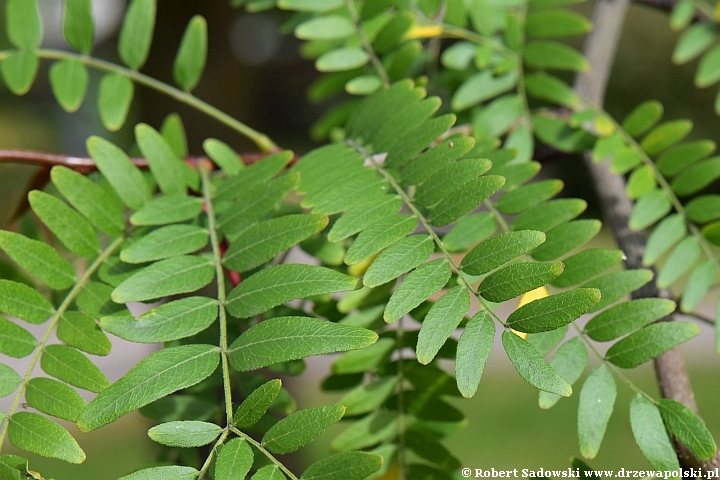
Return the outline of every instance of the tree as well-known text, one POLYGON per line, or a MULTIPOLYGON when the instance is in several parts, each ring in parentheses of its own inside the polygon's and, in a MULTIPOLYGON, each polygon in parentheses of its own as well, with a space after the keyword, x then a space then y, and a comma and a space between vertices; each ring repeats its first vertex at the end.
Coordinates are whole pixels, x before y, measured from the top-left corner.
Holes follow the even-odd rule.
MULTIPOLYGON (((181 118, 170 115, 159 131, 141 122, 133 131, 142 158, 132 158, 105 138, 89 137, 84 160, 32 152, 3 152, 3 161, 27 161, 49 168, 50 184, 27 195, 32 215, 53 234, 46 242, 12 231, 0 231, 0 247, 11 261, 0 284, 1 338, 0 353, 31 359, 25 374, 1 364, 0 391, 14 400, 0 427, 0 438, 26 451, 78 464, 86 455, 66 429, 48 416, 76 423, 83 433, 98 429, 137 409, 160 423, 147 434, 167 448, 165 464, 125 475, 122 479, 271 479, 458 478, 460 463, 441 442, 463 419, 445 399, 475 395, 496 334, 519 375, 538 390, 541 409, 571 395, 592 354, 601 362, 579 386, 578 434, 580 455, 591 460, 599 450, 615 402, 617 378, 635 391, 629 416, 638 449, 655 470, 714 469, 720 461, 715 442, 699 416, 678 346, 699 333, 697 323, 675 319, 678 312, 713 324, 693 310, 717 283, 720 209, 712 187, 720 172, 712 141, 681 142, 693 127, 686 119, 660 122, 663 105, 648 100, 619 122, 602 109, 603 95, 627 0, 601 0, 596 6, 594 27, 581 54, 557 38, 589 33, 593 24, 558 0, 509 1, 295 0, 233 2, 252 11, 275 7, 292 12, 288 22, 323 75, 312 88, 312 97, 324 100, 344 91, 355 97, 335 104, 312 130, 326 144, 300 156, 282 150, 268 137, 191 95, 202 75, 207 49, 207 27, 201 15, 189 21, 172 66, 177 88, 140 73, 147 58, 155 25, 155 0, 131 0, 117 44, 122 66, 92 57, 93 27, 90 0, 65 1, 64 38, 78 53, 40 48, 42 31, 35 1, 7 0, 6 33, 14 48, 0 52, 0 70, 8 89, 19 95, 30 90, 41 60, 52 60, 48 76, 59 104, 69 112, 78 108, 86 94, 89 68, 103 72, 97 103, 104 126, 113 131, 123 126, 136 83, 165 93, 254 141, 264 155, 240 156, 218 139, 204 141, 205 157, 189 157, 181 118), (562 151, 583 155, 620 249, 585 248, 601 227, 597 219, 576 219, 587 207, 580 199, 553 199, 564 187, 558 179, 533 180, 540 170, 536 142, 552 155, 562 151), (305 357, 340 352, 322 388, 346 392, 338 404, 296 411, 278 376, 301 373, 305 357), (112 385, 88 355, 107 355, 112 347, 107 333, 133 342, 166 344, 112 385), (297 477, 277 456, 298 450, 340 420, 350 424, 331 444, 338 453, 318 461, 297 477), (629 381, 623 371, 654 360, 662 397, 655 398, 629 381), (168 299, 136 319, 125 304, 168 299), (288 250, 302 248, 317 264, 286 263, 288 250), (504 319, 496 307, 520 297, 520 305, 504 319), (578 72, 574 88, 548 71, 578 72), (25 322, 46 326, 39 339, 22 327, 25 322), (440 358, 454 361, 454 374, 440 367, 440 358), (98 394, 88 404, 75 389, 98 394), (49 377, 33 377, 37 363, 49 377), (603 356, 599 342, 614 342, 603 356), (576 321, 587 313, 593 318, 582 326, 576 321)), ((684 32, 674 56, 681 63, 703 54, 695 82, 703 87, 720 81, 718 50, 713 14, 704 3, 682 0, 672 8, 671 23, 684 32)), ((39 478, 21 456, 0 455, 0 477, 10 479, 39 478)), ((576 458, 573 467, 590 468, 576 458)))

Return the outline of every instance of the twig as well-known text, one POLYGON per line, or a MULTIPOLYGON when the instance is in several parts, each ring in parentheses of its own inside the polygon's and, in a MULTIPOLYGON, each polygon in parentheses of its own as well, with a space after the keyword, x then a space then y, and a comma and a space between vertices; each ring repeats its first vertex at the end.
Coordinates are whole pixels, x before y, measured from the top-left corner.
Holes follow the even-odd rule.
MULTIPOLYGON (((575 83, 574 91, 598 107, 602 105, 609 76, 617 48, 622 25, 630 0, 598 0, 595 5, 593 16, 594 29, 587 38, 583 52, 592 66, 592 71, 579 73, 575 83)), ((642 232, 632 231, 628 225, 632 205, 625 193, 625 179, 621 176, 612 174, 606 165, 594 162, 590 154, 585 153, 584 160, 593 180, 604 215, 612 229, 618 245, 626 255, 625 265, 629 268, 641 268, 643 255, 646 245, 646 240, 642 232)), ((662 396, 680 402, 697 413, 697 407, 686 369, 681 350, 677 347, 655 358, 654 362, 659 386, 662 396)), ((700 468, 708 471, 720 466, 720 453, 713 459, 704 461, 694 456, 686 446, 675 440, 675 447, 681 466, 685 468, 700 468)), ((659 289, 653 280, 645 286, 632 294, 632 298, 664 297, 668 294, 659 289)), ((672 320, 672 314, 662 320, 672 320)))

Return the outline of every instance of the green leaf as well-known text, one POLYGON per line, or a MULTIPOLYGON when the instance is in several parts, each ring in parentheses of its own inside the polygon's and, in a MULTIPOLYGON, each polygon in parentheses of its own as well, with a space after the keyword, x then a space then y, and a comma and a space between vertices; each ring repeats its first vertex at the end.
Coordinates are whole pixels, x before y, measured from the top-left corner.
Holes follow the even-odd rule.
POLYGON ((652 271, 643 269, 635 269, 611 273, 597 278, 582 285, 585 288, 595 288, 599 289, 601 293, 601 297, 600 302, 590 311, 598 311, 616 302, 622 298, 646 284, 652 279, 653 275, 652 271))
POLYGON ((22 380, 18 373, 10 367, 4 364, 0 364, 0 397, 4 397, 11 394, 17 389, 20 384, 22 380))
POLYGON ((687 322, 664 322, 650 325, 622 339, 613 345, 607 352, 605 358, 610 362, 622 368, 634 368, 652 359, 678 345, 698 335, 700 329, 696 324, 687 322))
POLYGON ((597 341, 609 341, 629 333, 664 317, 672 313, 675 309, 675 304, 672 300, 655 298, 644 298, 621 303, 600 313, 587 323, 584 330, 589 337, 597 341))
POLYGON ((397 384, 397 378, 393 376, 389 376, 373 381, 368 384, 360 386, 352 390, 342 397, 337 403, 345 407, 345 415, 348 416, 369 413, 377 409, 395 392, 397 384))
POLYGON ((688 26, 693 19, 695 12, 695 6, 691 1, 685 0, 681 0, 674 5, 670 15, 670 20, 671 28, 676 31, 682 30, 688 26))
POLYGON ((241 232, 262 218, 268 211, 275 207, 298 182, 298 173, 291 173, 251 188, 244 189, 236 198, 234 202, 221 216, 218 223, 218 227, 232 239, 241 232))
POLYGON ((104 356, 110 353, 112 346, 108 338, 97 325, 94 319, 85 313, 74 311, 68 311, 63 314, 58 324, 57 333, 58 339, 69 345, 87 353, 104 356))
POLYGON ((300 480, 361 480, 380 469, 383 459, 380 455, 364 452, 346 452, 330 456, 314 463, 303 472, 300 480))
POLYGON ((414 196, 413 200, 420 205, 429 207, 436 204, 446 198, 451 197, 456 200, 454 192, 468 182, 479 178, 491 168, 491 163, 485 159, 478 159, 472 158, 459 161, 439 170, 425 181, 418 189, 414 196))
POLYGON ((415 230, 418 222, 414 216, 408 214, 385 217, 367 228, 360 233, 346 253, 344 262, 349 265, 357 264, 387 247, 402 239, 415 230))
POLYGON ((259 469, 256 472, 252 477, 251 480, 286 480, 285 476, 280 470, 278 466, 274 465, 267 465, 259 469))
POLYGON ((7 280, 0 279, 0 311, 34 324, 41 324, 47 321, 55 312, 53 306, 39 293, 34 289, 24 284, 14 282, 7 280))
POLYGON ((31 379, 26 386, 25 397, 28 404, 39 411, 55 417, 63 419, 74 423, 87 404, 85 400, 72 388, 64 383, 48 378, 37 377, 31 379))
POLYGON ((702 22, 689 27, 681 36, 676 45, 672 55, 672 61, 677 64, 683 64, 688 62, 699 56, 713 44, 717 38, 716 30, 713 23, 709 22, 702 22))
POLYGON ((626 191, 629 198, 636 199, 647 193, 648 193, 657 187, 654 170, 648 166, 642 166, 635 169, 628 179, 626 191))
POLYGON ((328 241, 335 242, 342 240, 363 230, 378 221, 388 216, 394 216, 402 207, 402 201, 397 196, 383 195, 384 198, 374 199, 359 204, 347 212, 335 222, 328 233, 328 241))
POLYGON ((580 100, 570 87, 559 79, 553 76, 546 74, 531 74, 526 77, 526 84, 527 92, 536 98, 547 101, 570 108, 577 106, 580 100))
POLYGON ((104 233, 109 234, 120 234, 126 225, 123 216, 123 205, 99 185, 86 177, 64 166, 54 166, 51 171, 51 180, 60 193, 67 199, 70 204, 87 218, 93 226, 104 233))
POLYGON ((34 52, 27 50, 20 50, 7 55, 0 65, 0 69, 4 80, 9 90, 17 95, 23 95, 29 91, 36 76, 39 66, 39 60, 34 52))
POLYGON ((40 364, 43 371, 49 375, 79 388, 96 393, 103 391, 110 383, 106 377, 94 363, 89 360, 86 356, 74 348, 63 345, 49 345, 44 350, 41 357, 40 364))
POLYGON ((712 157, 712 158, 699 162, 685 169, 675 178, 671 184, 672 188, 678 195, 683 196, 689 195, 699 191, 706 187, 720 177, 720 157, 712 157))
POLYGON ((429 149, 412 160, 402 171, 402 182, 406 185, 417 185, 423 183, 434 174, 453 163, 471 150, 475 142, 473 138, 466 137, 448 139, 434 148, 429 149))
POLYGON ((128 475, 124 476, 117 480, 195 480, 199 472, 195 468, 184 466, 162 466, 158 467, 153 467, 142 469, 128 475))
POLYGON ((179 256, 160 261, 142 269, 120 284, 113 292, 112 299, 117 303, 138 302, 155 299, 176 294, 193 292, 203 287, 212 281, 215 275, 214 264, 207 258, 192 256, 179 256))
POLYGON ((100 242, 94 228, 77 212, 56 197, 40 191, 36 190, 29 193, 28 200, 34 211, 46 227, 48 227, 69 250, 79 256, 87 258, 93 258, 99 254, 101 250, 100 242))
POLYGON ((716 274, 715 266, 712 260, 707 259, 696 267, 687 282, 681 302, 681 310, 685 312, 692 312, 696 306, 715 282, 716 274))
POLYGON ((418 360, 421 364, 428 364, 433 360, 442 346, 460 323, 470 307, 470 298, 465 286, 459 285, 451 289, 436 302, 432 306, 425 317, 419 334, 416 351, 418 360))
POLYGON ((685 212, 689 219, 695 222, 704 223, 720 218, 720 195, 712 194, 708 195, 702 195, 691 200, 685 207, 685 212))
MULTIPOLYGON (((461 465, 459 460, 453 456, 451 452, 447 450, 437 438, 435 434, 416 428, 418 429, 410 429, 406 437, 407 447, 413 451, 420 458, 431 462, 445 469, 458 469, 461 465)), ((414 475, 410 478, 429 478, 418 475, 413 471, 413 467, 418 465, 411 465, 408 471, 408 475, 414 475)), ((430 468, 424 465, 423 465, 424 468, 430 468)))
POLYGON ((203 141, 203 148, 206 153, 226 174, 231 176, 236 174, 246 167, 245 166, 241 159, 233 149, 223 142, 216 139, 210 138, 203 141))
POLYGON ((369 62, 370 57, 365 51, 359 48, 351 47, 347 48, 340 48, 326 53, 320 56, 315 63, 316 69, 321 72, 332 72, 353 70, 362 66, 369 62))
POLYGON ((314 235, 325 228, 329 220, 325 215, 315 214, 298 214, 296 215, 288 215, 260 222, 242 231, 233 241, 223 259, 223 263, 227 269, 239 272, 244 272, 259 266, 268 261, 281 252, 314 235))
POLYGON ((665 288, 670 286, 691 269, 701 254, 701 247, 697 239, 693 236, 688 236, 674 247, 670 254, 661 268, 657 278, 657 284, 659 288, 665 288))
POLYGON ((516 95, 512 94, 508 94, 500 97, 479 108, 479 110, 473 117, 472 123, 474 136, 479 140, 489 141, 493 138, 503 134, 513 127, 520 116, 522 108, 520 98, 516 95))
POLYGON ((570 127, 565 120, 546 114, 540 114, 532 115, 532 119, 533 127, 538 138, 542 141, 564 152, 581 152, 591 150, 596 140, 596 137, 582 129, 570 127))
POLYGON ((116 287, 142 269, 142 266, 127 264, 120 261, 119 257, 115 256, 111 256, 101 265, 98 271, 98 276, 101 281, 111 286, 116 287))
POLYGON ((545 235, 541 232, 528 230, 517 232, 509 232, 501 234, 484 241, 471 250, 462 260, 460 267, 465 273, 472 275, 483 275, 513 259, 526 253, 541 244, 545 241, 545 235))
POLYGON ((35 337, 28 331, 0 315, 0 352, 14 358, 22 358, 31 354, 34 350, 37 344, 35 337))
POLYGON ((700 88, 704 88, 712 85, 720 80, 720 46, 716 45, 706 53, 700 61, 694 79, 695 85, 700 88))
POLYGON ((671 176, 675 175, 688 166, 706 157, 714 152, 716 147, 715 142, 708 140, 701 140, 684 143, 671 148, 662 154, 657 160, 656 164, 661 173, 667 176, 671 176))
POLYGON ((42 28, 37 6, 37 2, 25 0, 8 0, 5 11, 7 26, 7 36, 11 43, 20 49, 26 49, 30 50, 40 47, 42 39, 42 28))
POLYGON ((666 193, 660 189, 655 189, 644 195, 637 201, 633 208, 628 224, 632 230, 641 230, 652 225, 664 217, 672 208, 672 204, 666 193))
POLYGON ((54 94, 62 108, 69 112, 74 112, 79 108, 86 94, 89 81, 89 76, 86 66, 79 61, 72 59, 65 59, 54 63, 50 69, 49 76, 52 89, 54 94))
POLYGON ((587 204, 583 199, 560 199, 547 202, 541 203, 524 211, 518 215, 512 225, 514 230, 536 230, 545 232, 576 217, 586 209, 587 204))
POLYGON ((600 365, 588 376, 581 390, 578 411, 578 433, 580 450, 583 457, 590 459, 595 458, 598 452, 604 436, 609 419, 612 414, 617 393, 617 388, 611 373, 605 365, 600 365))
POLYGON ((640 143, 642 148, 650 155, 656 155, 683 139, 692 129, 692 123, 688 120, 677 120, 664 123, 656 127, 645 136, 640 143))
POLYGON ((343 39, 355 34, 355 28, 351 21, 345 17, 338 15, 326 15, 310 19, 303 22, 295 28, 294 33, 296 37, 305 40, 326 40, 343 39))
POLYGON ((215 193, 214 198, 217 202, 233 200, 246 190, 266 182, 283 170, 293 157, 292 152, 284 151, 276 154, 270 155, 242 170, 235 175, 229 178, 218 187, 215 193))
POLYGON ((138 70, 146 61, 151 45, 155 21, 156 9, 156 0, 132 0, 126 12, 120 33, 118 43, 118 52, 123 62, 129 67, 134 70, 138 70))
POLYGON ((508 356, 513 365, 521 377, 531 385, 541 390, 563 396, 568 398, 572 393, 572 388, 560 375, 557 371, 548 364, 531 345, 510 330, 504 330, 502 336, 503 345, 508 356))
POLYGON ((632 430, 635 440, 644 456, 653 468, 659 470, 676 470, 680 468, 674 448, 668 434, 659 410, 655 405, 638 393, 633 398, 630 404, 630 419, 632 430))
POLYGON ((594 249, 588 249, 562 260, 565 266, 563 273, 552 282, 553 285, 563 288, 578 284, 595 276, 601 273, 620 262, 623 257, 622 250, 594 249))
MULTIPOLYGON (((254 455, 252 449, 244 438, 235 438, 226 443, 219 448, 213 471, 213 478, 216 480, 233 480, 245 477, 253 465, 253 459, 254 455)), ((267 465, 272 469, 277 468, 273 465, 267 465)), ((278 477, 278 479, 285 477, 278 477)))
POLYGON ((391 438, 397 434, 397 413, 381 409, 357 421, 334 438, 331 444, 331 448, 336 451, 344 452, 372 446, 383 441, 391 438))
POLYGON ((555 227, 547 232, 545 242, 537 248, 531 253, 532 257, 541 261, 553 260, 584 244, 592 238, 599 232, 602 225, 600 221, 596 220, 575 220, 555 227))
MULTIPOLYGON (((580 53, 576 50, 561 43, 549 41, 531 41, 526 46, 523 52, 523 56, 525 63, 529 66, 540 69, 550 69, 576 71, 576 72, 588 70, 590 66, 588 60, 580 53)), ((574 101, 577 102, 576 96, 574 101)))
POLYGON ((173 72, 175 80, 181 88, 186 91, 190 91, 196 86, 200 79, 205 65, 207 53, 207 25, 205 20, 201 15, 196 15, 190 20, 184 34, 178 51, 175 59, 173 72))
POLYGON ((183 163, 160 133, 148 125, 140 122, 135 128, 135 135, 140 149, 143 155, 147 160, 151 171, 161 191, 167 195, 181 195, 185 193, 186 178, 184 170, 188 167, 183 163))
POLYGON ((474 179, 463 184, 439 202, 432 210, 429 217, 429 221, 433 224, 439 226, 443 226, 449 224, 478 207, 480 203, 484 201, 503 186, 505 181, 504 177, 496 175, 491 175, 474 179))
POLYGON ((475 57, 478 46, 472 43, 463 41, 458 41, 451 45, 442 52, 440 59, 442 65, 448 69, 462 71, 468 68, 475 57))
POLYGON ((492 349, 495 335, 495 326, 493 320, 486 311, 480 311, 474 315, 466 325, 460 337, 457 350, 455 370, 458 388, 464 398, 471 398, 477 390, 483 371, 492 349))
POLYGON ((278 396, 282 385, 281 380, 275 379, 264 383, 247 396, 247 397, 238 408, 235 413, 233 419, 234 424, 240 428, 247 428, 256 424, 262 417, 278 396))
POLYGON ((66 0, 63 20, 63 34, 65 39, 70 46, 81 53, 88 54, 92 51, 94 40, 94 25, 92 15, 92 4, 91 0, 66 0))
POLYGON ((702 229, 702 233, 705 238, 712 244, 716 245, 720 245, 720 222, 715 222, 705 225, 702 229))
POLYGON ((703 460, 709 460, 715 456, 717 449, 714 439, 702 421, 698 416, 685 406, 673 400, 667 399, 660 399, 658 405, 661 415, 668 430, 683 444, 687 447, 699 458, 703 460))
POLYGON ((148 436, 154 441, 165 446, 186 448, 187 447, 199 447, 211 443, 219 436, 223 429, 216 424, 199 421, 174 421, 157 425, 148 430, 148 436))
POLYGON ((304 12, 324 12, 338 8, 343 5, 342 0, 278 0, 277 4, 278 8, 288 10, 294 10, 304 12))
POLYGON ((515 310, 507 319, 507 325, 517 331, 529 333, 537 333, 559 328, 572 322, 588 311, 600 301, 600 291, 595 289, 578 288, 535 300, 515 310))
POLYGON ((11 443, 16 447, 29 452, 46 457, 59 459, 70 463, 77 464, 84 462, 86 455, 69 432, 64 428, 56 423, 38 414, 29 412, 17 412, 8 421, 8 437, 11 443))
POLYGON ((555 330, 532 334, 527 335, 526 341, 534 347, 541 356, 545 357, 564 339, 568 332, 569 328, 566 326, 555 330))
POLYGON ((30 239, 22 235, 6 231, 0 231, 0 248, 14 261, 34 277, 54 289, 58 290, 71 287, 76 281, 75 271, 71 265, 53 248, 39 241, 30 239))
POLYGON ((151 191, 143 176, 142 172, 135 166, 124 152, 113 144, 99 137, 93 136, 87 140, 87 149, 102 174, 108 181, 125 205, 134 210, 138 210, 151 199, 151 191))
POLYGON ((239 371, 249 371, 278 363, 310 356, 362 348, 372 344, 377 340, 377 334, 367 329, 339 324, 307 317, 274 317, 250 328, 231 344, 228 354, 231 366, 239 371))
POLYGON ((635 137, 640 136, 652 127, 659 121, 663 114, 663 107, 661 103, 654 100, 650 100, 642 103, 633 109, 625 118, 622 123, 623 129, 629 134, 635 137))
MULTIPOLYGON (((571 385, 575 383, 586 367, 588 360, 588 356, 586 348, 583 342, 580 338, 576 337, 571 339, 561 346, 553 357, 549 364, 553 368, 571 385)), ((539 406, 543 409, 548 409, 555 405, 562 397, 555 394, 542 391, 539 394, 539 406)))
POLYGON ((393 323, 444 287, 451 275, 451 271, 446 259, 436 259, 417 268, 408 275, 392 295, 387 303, 384 313, 384 320, 388 323, 393 323))
POLYGON ((308 443, 321 433, 341 419, 345 411, 345 407, 341 405, 310 408, 299 411, 281 420, 270 428, 263 437, 262 444, 271 451, 278 454, 285 454, 295 451, 308 443))
POLYGON ((279 265, 260 271, 246 279, 237 287, 231 291, 227 299, 227 309, 234 316, 240 318, 248 318, 291 300, 317 295, 353 290, 356 286, 359 279, 322 267, 299 264, 279 265))
POLYGON ((529 36, 539 38, 547 38, 571 36, 584 34, 588 32, 592 29, 592 23, 585 17, 577 13, 564 9, 550 9, 542 11, 533 12, 528 15, 526 22, 526 31, 529 36))
POLYGON ((363 76, 356 77, 345 84, 345 90, 352 95, 370 95, 383 86, 382 81, 377 75, 361 75, 363 76))
POLYGON ((162 225, 186 221, 197 217, 202 211, 204 200, 200 197, 193 197, 182 194, 177 194, 161 196, 149 201, 130 217, 130 222, 134 225, 162 225))
POLYGON ((332 367, 332 371, 336 374, 345 374, 360 373, 365 371, 374 369, 387 360, 395 347, 396 343, 394 339, 388 338, 380 338, 377 342, 367 347, 357 350, 344 353, 333 362, 332 367))
POLYGON ((649 266, 655 264, 660 257, 686 235, 687 231, 684 218, 678 214, 674 214, 669 216, 657 225, 649 236, 645 252, 643 258, 643 264, 649 266))
POLYGON ((220 357, 218 347, 210 345, 193 344, 167 348, 152 354, 142 360, 123 377, 100 393, 81 414, 77 422, 78 428, 84 432, 91 431, 114 421, 126 414, 178 390, 197 384, 212 374, 218 366, 220 357))
POLYGON ((413 235, 400 240, 383 251, 372 263, 365 274, 363 280, 364 286, 374 287, 384 284, 417 267, 428 259, 433 252, 434 244, 430 236, 426 235, 413 235))
POLYGON ((132 242, 124 244, 119 258, 124 262, 134 264, 150 262, 180 255, 192 253, 206 246, 209 239, 209 233, 207 229, 193 225, 170 225, 156 229, 132 242))
POLYGON ((517 75, 514 69, 505 74, 500 76, 494 76, 492 70, 487 70, 477 73, 466 80, 455 92, 451 101, 451 106, 454 111, 461 111, 497 96, 513 88, 517 83, 517 75))
POLYGON ((563 182, 555 179, 548 179, 525 185, 503 195, 496 203, 497 209, 504 213, 511 214, 519 213, 531 207, 551 198, 561 191, 563 187, 563 182))
POLYGON ((450 252, 463 252, 468 250, 482 240, 492 235, 495 231, 497 227, 493 215, 487 212, 468 215, 460 219, 450 232, 443 237, 442 241, 446 249, 450 252))
POLYGON ((132 81, 124 75, 116 73, 109 73, 104 75, 100 83, 98 97, 98 108, 103 125, 110 131, 118 131, 123 125, 127 117, 134 93, 134 85, 132 81))
POLYGON ((480 285, 478 289, 478 294, 487 299, 494 302, 502 302, 516 297, 522 294, 545 285, 561 274, 563 270, 563 264, 559 262, 549 263, 521 262, 508 265, 487 276, 480 285))

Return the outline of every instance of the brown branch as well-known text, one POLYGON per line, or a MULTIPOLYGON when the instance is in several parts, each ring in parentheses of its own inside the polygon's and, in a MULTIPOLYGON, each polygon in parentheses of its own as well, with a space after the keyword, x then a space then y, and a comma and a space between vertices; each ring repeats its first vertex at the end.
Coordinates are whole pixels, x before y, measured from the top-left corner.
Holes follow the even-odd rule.
MULTIPOLYGON (((629 4, 629 0, 597 0, 593 14, 594 29, 587 38, 584 48, 584 53, 591 65, 591 71, 581 73, 576 77, 575 92, 598 106, 602 106, 607 82, 615 55, 623 21, 629 4)), ((628 225, 632 204, 626 195, 626 188, 624 177, 612 174, 605 164, 595 163, 587 152, 583 158, 593 180, 604 216, 612 229, 618 244, 626 256, 626 267, 631 268, 641 268, 643 255, 646 245, 646 240, 642 232, 632 231, 628 225)), ((697 413, 697 406, 680 348, 677 347, 655 358, 654 362, 658 382, 662 396, 680 402, 697 413)), ((720 452, 714 459, 704 461, 694 456, 686 446, 675 440, 675 447, 681 466, 685 468, 700 468, 706 471, 711 470, 720 465, 720 452)), ((633 293, 632 298, 663 297, 667 296, 667 292, 659 290, 655 282, 652 281, 644 287, 633 293)), ((662 320, 672 320, 672 314, 662 320)))

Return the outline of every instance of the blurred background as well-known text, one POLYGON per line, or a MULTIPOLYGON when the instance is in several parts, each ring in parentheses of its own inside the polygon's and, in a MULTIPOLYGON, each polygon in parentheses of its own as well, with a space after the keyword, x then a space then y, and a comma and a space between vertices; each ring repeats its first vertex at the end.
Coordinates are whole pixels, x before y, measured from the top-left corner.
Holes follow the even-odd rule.
MULTIPOLYGON (((209 32, 208 63, 195 95, 271 137, 278 144, 302 154, 315 146, 308 134, 311 125, 331 104, 309 104, 305 92, 318 75, 311 61, 301 58, 298 40, 279 31, 288 15, 278 10, 251 14, 230 7, 227 0, 159 0, 154 43, 144 73, 172 84, 172 63, 184 29, 191 16, 199 13, 207 19, 209 32)), ((577 395, 545 412, 537 407, 537 392, 516 375, 501 349, 496 348, 474 399, 455 403, 468 417, 468 428, 450 437, 446 445, 459 456, 466 468, 568 468, 570 457, 578 455, 576 432, 577 395)), ((92 134, 102 136, 131 151, 133 147, 132 126, 141 121, 158 128, 168 113, 177 112, 185 123, 191 155, 202 155, 201 142, 208 137, 220 138, 241 153, 255 150, 251 143, 220 124, 155 91, 138 87, 125 128, 111 134, 101 126, 95 103, 98 74, 91 71, 90 91, 78 113, 67 114, 58 106, 50 90, 45 62, 30 93, 17 98, 0 85, 0 148, 21 148, 85 156, 85 139, 92 134)), ((620 119, 642 100, 657 99, 665 105, 666 118, 689 118, 696 124, 691 136, 720 141, 720 119, 713 112, 715 90, 697 90, 692 83, 695 61, 678 68, 670 60, 678 34, 670 29, 666 13, 636 5, 630 8, 607 95, 606 110, 620 119)), ((70 466, 58 461, 32 457, 30 467, 58 480, 114 479, 152 461, 157 450, 145 435, 151 423, 134 414, 91 434, 78 438, 89 457, 83 466, 70 466)), ((713 352, 712 332, 703 326, 703 334, 684 346, 701 413, 716 438, 720 438, 720 356, 713 352)), ((599 456, 589 464, 598 469, 649 468, 633 441, 628 420, 629 389, 620 384, 616 408, 599 456)), ((125 7, 125 0, 93 0, 97 42, 93 56, 119 62, 115 43, 125 7)), ((586 216, 599 217, 593 192, 581 162, 571 156, 545 161, 543 175, 561 178, 567 183, 564 195, 583 198, 590 203, 586 216)), ((32 166, 0 165, 0 228, 14 228, 12 217, 33 172, 32 166)), ((311 359, 305 375, 286 381, 302 407, 333 403, 339 397, 319 394, 319 382, 330 372, 328 359, 311 359)), ((115 381, 149 350, 120 342, 100 367, 115 381)), ((66 48, 60 32, 62 0, 40 0, 45 30, 45 48, 66 48)), ((337 426, 287 460, 300 469, 327 452, 329 441, 342 426, 337 426)), ((653 369, 648 365, 628 373, 646 391, 656 393, 653 369)), ((606 232, 596 240, 601 246, 612 246, 611 236, 606 232)), ((578 6, 579 11, 590 15, 592 2, 578 6)), ((0 48, 8 48, 7 40, 0 37, 0 48)), ((4 0, 0 0, 0 16, 4 10, 4 0)))

